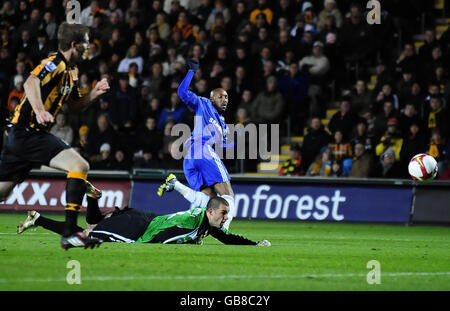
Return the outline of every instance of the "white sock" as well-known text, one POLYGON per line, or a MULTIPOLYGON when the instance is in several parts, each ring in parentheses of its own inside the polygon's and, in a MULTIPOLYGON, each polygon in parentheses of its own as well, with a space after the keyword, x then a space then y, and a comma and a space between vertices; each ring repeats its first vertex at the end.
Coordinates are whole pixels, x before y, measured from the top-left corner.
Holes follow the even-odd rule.
POLYGON ((235 212, 234 198, 232 196, 228 195, 222 195, 221 197, 227 201, 229 205, 229 208, 228 219, 224 224, 223 226, 228 230, 231 222, 234 216, 235 212))
POLYGON ((191 204, 191 208, 196 207, 206 208, 208 202, 210 198, 208 195, 202 192, 195 191, 179 182, 180 181, 176 181, 174 189, 184 196, 184 198, 190 202, 191 204))

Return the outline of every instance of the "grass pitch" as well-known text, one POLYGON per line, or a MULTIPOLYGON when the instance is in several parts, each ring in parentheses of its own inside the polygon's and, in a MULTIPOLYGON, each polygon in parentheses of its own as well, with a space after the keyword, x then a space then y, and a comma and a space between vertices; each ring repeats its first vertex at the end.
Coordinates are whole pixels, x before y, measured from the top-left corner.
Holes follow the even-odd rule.
MULTIPOLYGON (((59 247, 60 236, 40 228, 34 231, 29 230, 20 235, 15 234, 17 224, 27 216, 23 214, 0 214, 0 290, 179 290, 184 291, 209 290, 230 291, 253 290, 257 291, 282 290, 450 290, 450 227, 365 224, 282 222, 233 220, 231 230, 254 240, 269 239, 273 247, 235 246, 224 245, 210 237, 204 238, 204 245, 163 245, 104 243, 96 250, 72 249, 65 251, 59 247), (81 284, 68 284, 66 278, 71 269, 66 267, 70 260, 77 260, 80 264, 81 284), (368 284, 367 275, 371 270, 366 266, 371 259, 380 262, 381 284, 368 284)), ((62 215, 49 215, 54 219, 63 219, 62 215)), ((80 224, 85 220, 83 216, 78 219, 80 224)))

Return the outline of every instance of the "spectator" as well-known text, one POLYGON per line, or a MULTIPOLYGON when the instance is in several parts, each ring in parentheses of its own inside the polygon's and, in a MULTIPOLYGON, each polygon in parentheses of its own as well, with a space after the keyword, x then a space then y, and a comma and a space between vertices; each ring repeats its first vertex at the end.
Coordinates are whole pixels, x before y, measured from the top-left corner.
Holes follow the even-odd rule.
POLYGON ((352 111, 349 97, 344 97, 341 102, 340 106, 340 110, 333 115, 328 125, 329 130, 333 133, 338 130, 340 130, 344 136, 344 140, 349 140, 353 129, 357 122, 358 118, 356 114, 352 111))
POLYGON ((137 45, 133 44, 129 48, 125 58, 124 58, 120 61, 119 66, 117 70, 119 73, 128 72, 129 68, 129 65, 134 62, 138 65, 138 73, 141 74, 143 70, 143 66, 144 62, 142 57, 139 55, 139 51, 137 45))
POLYGON ((176 64, 180 62, 183 66, 187 63, 186 62, 183 56, 179 53, 177 51, 176 47, 174 46, 169 45, 167 49, 167 54, 166 59, 162 64, 163 71, 163 75, 167 77, 167 76, 175 74, 176 70, 176 64))
POLYGON ((125 74, 121 74, 119 77, 119 85, 110 91, 108 98, 110 105, 109 112, 110 120, 115 131, 121 130, 128 123, 134 124, 134 121, 136 117, 137 107, 137 96, 136 92, 129 84, 129 77, 125 74))
POLYGON ((80 23, 89 27, 93 25, 94 16, 97 12, 104 13, 104 10, 100 8, 99 3, 97 0, 91 0, 90 5, 81 11, 80 19, 80 23))
POLYGON ((406 43, 404 46, 403 50, 396 61, 397 66, 396 68, 397 72, 401 72, 402 70, 407 68, 409 70, 413 73, 417 75, 419 72, 419 63, 420 61, 415 51, 414 45, 410 43, 406 43))
POLYGON ((286 19, 286 24, 291 25, 295 24, 296 10, 294 1, 290 0, 281 0, 275 4, 274 12, 274 16, 273 20, 275 21, 279 21, 282 19, 286 19))
POLYGON ((310 98, 310 115, 321 114, 323 109, 320 98, 323 91, 324 84, 326 81, 326 75, 330 68, 329 61, 327 57, 323 54, 323 43, 319 41, 316 41, 313 46, 312 54, 301 59, 299 63, 300 70, 305 70, 309 75, 309 83, 308 94, 310 98))
POLYGON ((412 124, 416 124, 422 129, 424 128, 421 123, 422 123, 417 113, 415 106, 411 103, 407 103, 404 108, 398 119, 399 119, 399 125, 401 133, 404 138, 408 137, 410 134, 410 127, 412 124))
POLYGON ((447 158, 446 149, 446 142, 444 138, 442 137, 440 132, 438 128, 433 128, 431 132, 431 136, 427 151, 427 155, 428 154, 434 157, 437 162, 438 166, 438 172, 440 172, 444 171, 445 167, 445 163, 447 158))
POLYGON ((352 157, 352 149, 349 143, 343 141, 343 132, 340 130, 336 130, 333 135, 334 139, 334 141, 328 144, 328 148, 330 149, 331 153, 331 159, 339 161, 342 161, 348 158, 352 157))
POLYGON ((331 171, 332 162, 331 161, 331 151, 326 147, 324 147, 320 152, 313 163, 311 163, 307 171, 306 175, 309 176, 318 176, 327 177, 330 175, 331 171))
POLYGON ((57 31, 58 26, 55 21, 55 15, 50 11, 45 11, 43 16, 42 27, 46 33, 47 34, 47 38, 50 42, 52 44, 54 43, 56 39, 57 31))
POLYGON ((396 110, 399 110, 400 108, 398 97, 395 93, 393 93, 392 87, 390 84, 386 84, 382 86, 382 89, 378 94, 375 101, 375 112, 378 112, 380 109, 380 107, 384 102, 389 101, 393 103, 396 110))
MULTIPOLYGON (((109 0, 108 4, 108 8, 104 11, 104 14, 109 17, 114 13, 116 13, 121 21, 124 17, 124 14, 121 8, 119 7, 118 6, 118 0, 109 0)), ((158 1, 153 1, 156 2, 160 2, 158 1)))
POLYGON ((181 10, 178 14, 178 19, 175 25, 173 26, 172 31, 176 32, 177 31, 181 31, 181 32, 183 39, 188 40, 190 39, 193 33, 192 26, 192 24, 190 23, 186 12, 182 11, 181 10))
POLYGON ((129 171, 131 167, 131 163, 130 162, 126 156, 125 152, 123 150, 119 149, 120 150, 116 150, 114 154, 114 158, 112 159, 112 163, 110 169, 113 170, 118 170, 129 171))
POLYGON ((34 64, 39 64, 41 60, 47 58, 51 51, 54 50, 54 47, 50 45, 50 44, 47 40, 47 36, 46 32, 43 30, 37 33, 37 38, 35 43, 31 45, 30 54, 31 60, 32 60, 34 64))
POLYGON ((156 62, 152 64, 151 69, 150 76, 143 80, 148 84, 149 92, 150 97, 163 98, 167 95, 166 90, 168 87, 168 81, 163 73, 163 66, 160 62, 156 62))
POLYGON ((254 120, 253 113, 254 115, 253 110, 254 106, 253 105, 253 99, 252 92, 248 89, 247 89, 242 92, 242 93, 238 107, 238 109, 245 109, 248 113, 250 119, 254 120))
POLYGON ((89 142, 88 144, 89 127, 86 125, 82 125, 78 130, 78 138, 73 141, 72 145, 78 152, 81 156, 82 155, 87 161, 89 157, 87 153, 89 142))
POLYGON ((100 115, 97 119, 97 125, 94 129, 89 131, 88 137, 87 141, 89 142, 87 147, 86 152, 90 160, 94 159, 99 154, 100 150, 100 146, 105 143, 108 143, 112 149, 115 144, 116 136, 115 131, 110 127, 108 119, 106 115, 100 115))
POLYGON ((426 149, 426 138, 422 131, 419 123, 412 122, 408 129, 407 135, 405 135, 402 146, 400 154, 400 160, 403 172, 405 172, 404 176, 406 177, 409 163, 412 157, 420 153, 425 153, 426 149))
POLYGON ((319 117, 313 117, 311 120, 309 129, 307 134, 305 135, 303 145, 303 154, 306 167, 310 167, 309 166, 319 153, 322 148, 330 143, 331 139, 330 135, 324 130, 323 126, 319 117))
POLYGON ((391 178, 396 178, 394 179, 400 178, 403 176, 400 163, 396 159, 395 151, 391 148, 389 148, 382 153, 379 159, 380 161, 379 165, 379 169, 375 169, 375 177, 386 178, 390 179, 391 178))
POLYGON ((412 85, 414 82, 413 78, 413 74, 408 68, 402 70, 402 77, 400 81, 397 84, 396 88, 398 96, 399 106, 399 110, 403 109, 407 101, 407 99, 410 93, 412 85))
POLYGON ((293 134, 301 134, 304 127, 304 121, 307 117, 305 111, 307 111, 307 94, 308 86, 307 77, 299 72, 298 65, 297 63, 291 63, 289 66, 289 71, 281 77, 278 86, 283 97, 286 102, 288 114, 291 119, 293 134))
POLYGON ((223 16, 226 24, 227 23, 228 23, 231 17, 231 15, 230 11, 225 5, 223 1, 224 0, 216 0, 215 3, 214 7, 211 11, 210 15, 208 17, 206 22, 204 26, 205 26, 206 29, 210 30, 212 26, 214 23, 216 14, 220 12, 223 16))
POLYGON ((429 103, 430 109, 431 110, 428 115, 427 126, 430 131, 435 128, 439 129, 439 132, 447 138, 448 133, 448 129, 447 120, 448 116, 446 111, 442 105, 440 96, 431 96, 429 103))
POLYGON ((255 25, 257 17, 260 14, 264 14, 268 23, 271 24, 272 22, 273 16, 273 12, 268 5, 267 6, 266 0, 258 0, 257 8, 251 11, 249 18, 250 22, 254 23, 255 25))
POLYGON ((437 44, 438 46, 438 40, 436 39, 435 30, 432 28, 426 28, 424 34, 424 44, 419 48, 418 55, 422 63, 426 63, 430 61, 431 61, 432 48, 433 49, 437 44))
POLYGON ((352 109, 356 114, 360 114, 362 111, 366 111, 372 107, 372 96, 371 92, 367 89, 365 81, 362 79, 360 79, 356 81, 356 83, 353 92, 351 96, 352 109))
POLYGON ((51 127, 50 133, 61 139, 67 143, 68 145, 72 145, 73 135, 73 129, 69 126, 66 123, 66 117, 64 114, 60 113, 56 116, 56 123, 55 125, 51 127))
POLYGON ((14 78, 14 88, 10 93, 8 99, 7 108, 9 113, 13 112, 15 108, 12 103, 12 98, 16 98, 20 101, 24 95, 24 90, 23 86, 24 82, 24 79, 22 75, 16 75, 14 78))
POLYGON ((328 177, 333 178, 339 177, 343 176, 343 169, 342 165, 343 165, 342 161, 334 160, 333 162, 332 160, 330 175, 329 173, 328 177))
POLYGON ((232 10, 231 15, 230 21, 228 23, 229 28, 234 31, 235 31, 242 28, 244 22, 248 20, 249 14, 247 10, 247 6, 245 0, 241 0, 237 2, 234 10, 232 10))
POLYGON ((167 23, 166 19, 166 15, 162 13, 158 13, 156 16, 155 23, 151 24, 148 30, 149 31, 153 29, 156 29, 160 38, 165 41, 170 37, 171 33, 170 25, 167 23))
POLYGON ((324 8, 319 14, 318 30, 319 32, 323 30, 325 26, 326 22, 326 17, 331 16, 333 16, 336 24, 337 28, 341 28, 343 24, 343 19, 342 14, 338 8, 336 6, 336 1, 334 0, 325 0, 324 3, 324 8))
POLYGON ((392 149, 395 153, 395 161, 400 161, 400 152, 402 147, 403 141, 400 134, 398 130, 398 120, 395 118, 391 118, 387 123, 387 130, 384 136, 382 136, 379 142, 376 147, 376 155, 379 156, 383 154, 387 149, 392 149))
POLYGON ((303 161, 301 149, 299 145, 297 144, 292 144, 290 148, 290 159, 286 160, 283 164, 279 172, 280 177, 281 176, 300 176, 305 174, 304 162, 303 161))
POLYGON ((357 142, 354 146, 354 155, 351 170, 349 177, 360 178, 368 178, 372 171, 372 159, 371 155, 367 152, 365 147, 362 142, 357 142))
POLYGON ((138 138, 139 144, 139 150, 144 152, 151 153, 152 158, 156 158, 158 152, 162 146, 162 133, 157 130, 156 125, 156 119, 152 116, 147 116, 145 123, 145 127, 141 130, 138 138))
POLYGON ((418 113, 418 117, 422 120, 424 115, 423 106, 425 99, 425 97, 422 91, 422 89, 419 83, 418 82, 414 82, 411 87, 409 94, 408 94, 406 102, 410 104, 414 105, 415 109, 418 113))
POLYGON ((112 168, 112 162, 111 151, 111 147, 109 143, 105 143, 100 146, 100 154, 96 156, 95 160, 93 164, 93 169, 96 170, 111 170, 112 168))
POLYGON ((359 120, 354 129, 354 133, 351 142, 351 146, 354 148, 357 143, 359 143, 363 144, 366 152, 369 153, 373 153, 374 146, 375 142, 374 141, 374 137, 369 133, 366 120, 362 119, 360 120, 359 120))
POLYGON ((393 104, 391 101, 387 101, 383 103, 383 108, 382 112, 381 112, 376 115, 373 129, 373 133, 376 139, 378 140, 378 138, 382 136, 385 132, 387 128, 387 124, 388 120, 398 117, 398 113, 393 104))
POLYGON ((173 90, 170 95, 170 100, 167 106, 167 108, 163 109, 158 119, 157 129, 163 131, 169 119, 174 121, 176 125, 176 123, 181 123, 185 120, 186 116, 187 110, 186 106, 182 104, 176 90, 173 90))
POLYGON ((275 76, 271 76, 267 78, 266 86, 266 90, 259 93, 255 99, 253 106, 255 121, 261 123, 279 123, 281 120, 284 112, 285 104, 284 100, 281 94, 277 89, 277 80, 275 76))
POLYGON ((194 10, 194 14, 196 18, 200 21, 201 24, 204 24, 209 16, 209 13, 210 15, 212 9, 211 0, 201 0, 201 2, 199 6, 194 10))

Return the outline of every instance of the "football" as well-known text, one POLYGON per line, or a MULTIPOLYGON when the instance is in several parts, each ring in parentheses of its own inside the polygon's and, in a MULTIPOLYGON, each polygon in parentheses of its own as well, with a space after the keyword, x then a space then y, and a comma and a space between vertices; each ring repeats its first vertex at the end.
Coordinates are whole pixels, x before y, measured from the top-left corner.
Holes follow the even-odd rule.
POLYGON ((410 161, 408 166, 408 170, 410 175, 414 180, 423 181, 429 181, 435 178, 438 172, 438 168, 436 160, 432 156, 425 154, 416 154, 410 161))

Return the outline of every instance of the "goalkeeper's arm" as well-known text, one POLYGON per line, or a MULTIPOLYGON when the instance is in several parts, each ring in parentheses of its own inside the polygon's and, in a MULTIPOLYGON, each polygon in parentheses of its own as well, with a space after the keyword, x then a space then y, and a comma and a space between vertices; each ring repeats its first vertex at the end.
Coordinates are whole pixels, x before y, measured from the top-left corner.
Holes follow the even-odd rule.
POLYGON ((210 229, 209 234, 221 242, 225 244, 232 245, 244 245, 267 246, 271 246, 271 243, 269 241, 265 240, 260 241, 256 242, 246 238, 240 235, 234 234, 225 228, 214 228, 214 227, 210 229))

